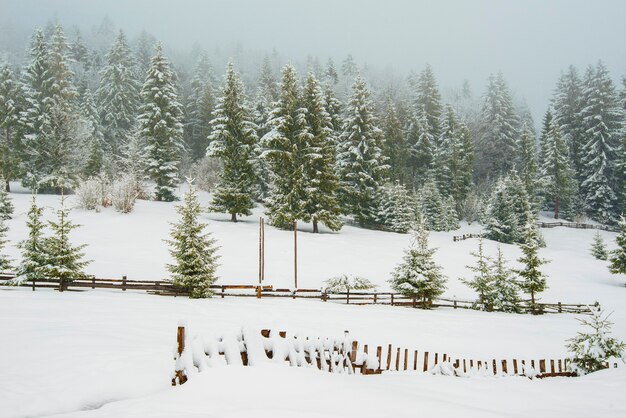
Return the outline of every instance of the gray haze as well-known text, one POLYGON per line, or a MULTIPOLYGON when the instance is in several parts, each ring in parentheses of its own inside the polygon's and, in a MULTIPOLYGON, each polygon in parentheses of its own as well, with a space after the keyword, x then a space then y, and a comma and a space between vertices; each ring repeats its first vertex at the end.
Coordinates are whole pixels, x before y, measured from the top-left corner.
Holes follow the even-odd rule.
POLYGON ((443 91, 458 86, 468 78, 475 94, 481 93, 490 72, 502 71, 518 99, 525 99, 537 120, 545 110, 560 71, 572 63, 581 70, 601 58, 617 81, 626 71, 626 1, 550 0, 498 1, 494 0, 422 1, 387 0, 382 1, 360 0, 333 1, 329 0, 198 1, 126 0, 91 1, 69 0, 0 0, 0 23, 30 32, 34 26, 44 26, 52 16, 65 25, 78 25, 82 30, 98 25, 105 15, 132 36, 145 29, 170 46, 190 50, 195 42, 207 49, 241 44, 246 50, 278 51, 282 56, 301 61, 308 55, 318 56, 323 64, 331 56, 338 65, 348 53, 352 53, 360 65, 364 63, 382 69, 392 68, 403 77, 412 70, 420 71, 427 62, 433 66, 443 91))

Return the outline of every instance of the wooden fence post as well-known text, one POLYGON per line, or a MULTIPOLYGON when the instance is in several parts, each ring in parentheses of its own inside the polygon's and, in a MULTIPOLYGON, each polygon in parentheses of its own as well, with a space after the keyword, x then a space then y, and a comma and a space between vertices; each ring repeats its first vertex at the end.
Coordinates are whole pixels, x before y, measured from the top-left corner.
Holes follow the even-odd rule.
POLYGON ((96 275, 92 276, 92 289, 95 289, 96 277, 94 276, 96 275))
POLYGON ((496 375, 497 373, 497 364, 495 359, 492 359, 493 374, 496 375))
POLYGON ((404 370, 406 371, 408 368, 408 349, 405 349, 404 356, 404 370))
POLYGON ((378 293, 374 292, 374 304, 377 304, 377 294, 378 293))
MULTIPOLYGON (((177 350, 179 359, 184 350, 185 346, 185 326, 178 326, 177 333, 177 350)), ((187 377, 185 374, 184 370, 175 370, 175 375, 171 383, 174 387, 177 383, 182 385, 187 381, 187 377)))
POLYGON ((562 313, 562 306, 561 302, 558 302, 558 312, 561 313, 562 313))
POLYGON ((543 359, 539 361, 540 373, 545 373, 546 371, 546 361, 547 360, 543 359))
POLYGON ((518 361, 517 359, 513 359, 513 367, 514 375, 518 375, 518 361))
POLYGON ((395 305, 394 304, 394 295, 395 294, 391 293, 391 306, 395 305))
POLYGON ((401 351, 400 347, 397 348, 396 358, 396 362, 395 366, 397 372, 398 371, 400 370, 400 359, 401 351))
POLYGON ((224 298, 225 296, 225 287, 223 284, 221 287, 221 298, 224 298))
POLYGON ((376 353, 379 365, 378 368, 381 369, 382 369, 382 346, 377 346, 377 353, 376 353))
POLYGON ((351 288, 347 287, 346 298, 346 304, 349 304, 350 302, 350 289, 351 288))
POLYGON ((555 373, 556 372, 555 368, 555 364, 554 359, 551 359, 550 361, 550 365, 551 373, 555 373))
POLYGON ((417 369, 418 354, 418 350, 415 350, 414 353, 414 366, 413 364, 414 369, 412 370, 416 371, 417 369))
POLYGON ((434 365, 437 365, 438 363, 438 353, 435 353, 434 361, 434 365))
POLYGON ((428 371, 428 361, 429 353, 425 351, 424 356, 423 371, 426 372, 428 371))
POLYGON ((390 370, 391 366, 392 346, 390 343, 388 346, 388 348, 387 365, 386 370, 390 370))
POLYGON ((127 278, 128 277, 124 275, 122 278, 122 290, 125 291, 126 291, 127 278))
POLYGON ((32 291, 35 291, 36 286, 35 285, 35 279, 33 276, 32 283, 32 291))
POLYGON ((505 375, 508 374, 507 360, 504 359, 501 361, 502 365, 502 370, 505 375))

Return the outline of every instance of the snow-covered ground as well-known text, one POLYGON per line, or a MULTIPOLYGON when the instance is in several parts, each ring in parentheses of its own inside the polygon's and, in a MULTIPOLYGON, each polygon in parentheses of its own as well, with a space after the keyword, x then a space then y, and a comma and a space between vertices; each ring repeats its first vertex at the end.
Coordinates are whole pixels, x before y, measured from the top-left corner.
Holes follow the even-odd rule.
MULTIPOLYGON (((212 369, 198 375, 182 387, 169 387, 176 324, 184 318, 191 332, 232 332, 243 325, 335 336, 347 329, 355 339, 372 344, 392 344, 408 348, 487 358, 564 357, 566 340, 580 329, 573 315, 532 316, 445 309, 428 311, 382 306, 349 306, 305 300, 229 299, 193 300, 105 290, 63 293, 23 288, 0 288, 0 418, 65 414, 69 416, 144 417, 214 416, 219 417, 350 417, 417 416, 568 416, 626 417, 626 406, 622 394, 626 381, 625 368, 607 371, 583 378, 534 381, 522 378, 455 378, 409 373, 390 373, 380 376, 337 376, 314 371, 270 366, 244 368, 231 366, 212 369)), ((94 260, 87 271, 101 277, 166 278, 168 221, 176 219, 173 204, 139 201, 134 213, 125 216, 107 208, 100 213, 74 210, 71 219, 83 225, 74 235, 75 243, 88 243, 87 256, 94 260)), ((550 288, 542 295, 545 301, 570 303, 599 301, 613 314, 614 336, 626 340, 625 278, 610 276, 605 262, 595 261, 588 251, 594 231, 557 228, 542 230, 548 244, 541 254, 553 262, 545 266, 550 288)), ((301 287, 319 287, 325 279, 341 273, 357 274, 368 278, 383 288, 409 239, 407 235, 370 231, 347 226, 338 233, 311 234, 303 224, 299 236, 299 279, 301 287)), ((219 274, 223 283, 255 283, 257 275, 258 218, 260 210, 243 222, 232 225, 226 215, 208 214, 204 216, 222 247, 219 274)), ((472 292, 457 280, 473 260, 469 253, 477 248, 477 240, 452 243, 452 235, 480 230, 477 225, 465 226, 453 233, 431 233, 431 244, 439 248, 437 257, 449 279, 447 296, 472 297, 472 292)), ((292 286, 292 233, 266 226, 266 279, 276 287, 292 286)), ((26 236, 24 221, 30 198, 27 193, 11 193, 17 211, 10 223, 9 237, 14 244, 26 236)), ((58 206, 58 196, 39 196, 39 203, 49 207, 58 206)), ((502 245, 506 256, 512 261, 520 255, 516 246, 502 245)), ((611 247, 616 234, 600 232, 611 247)), ((493 254, 497 244, 486 241, 487 251, 493 254)), ((9 253, 17 259, 19 251, 10 246, 9 253)), ((208 194, 199 194, 203 202, 208 202, 208 194)))

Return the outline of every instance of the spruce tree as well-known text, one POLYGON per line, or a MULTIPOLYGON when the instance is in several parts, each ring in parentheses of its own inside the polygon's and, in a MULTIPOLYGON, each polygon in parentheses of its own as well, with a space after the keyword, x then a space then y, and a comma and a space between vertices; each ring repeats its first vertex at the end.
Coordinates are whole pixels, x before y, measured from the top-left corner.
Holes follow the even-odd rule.
POLYGON ((415 107, 422 110, 427 120, 427 134, 436 140, 440 138, 441 132, 440 120, 442 113, 441 97, 435 76, 430 65, 427 64, 423 71, 420 73, 415 86, 415 107))
MULTIPOLYGON (((14 212, 14 206, 9 195, 3 187, 0 187, 0 219, 7 220, 11 219, 14 212)), ((0 177, 0 181, 2 180, 0 177)))
POLYGON ((306 118, 306 109, 303 105, 295 69, 289 64, 283 69, 280 96, 267 124, 272 128, 262 139, 263 157, 267 159, 272 172, 272 185, 269 197, 266 202, 267 212, 271 223, 278 228, 287 229, 292 227, 294 221, 305 218, 305 209, 307 188, 305 172, 305 152, 311 137, 306 118))
POLYGON ((388 168, 381 149, 381 130, 377 127, 369 90, 364 79, 359 76, 355 81, 352 88, 353 92, 347 110, 343 132, 340 138, 340 144, 338 158, 338 165, 341 181, 342 204, 346 212, 353 215, 361 227, 370 223, 375 219, 377 208, 376 199, 380 186, 386 175, 388 168))
POLYGON ((538 177, 539 169, 537 157, 537 146, 535 136, 532 131, 531 128, 524 124, 521 130, 521 134, 518 143, 520 165, 520 176, 526 188, 529 198, 534 201, 536 198, 538 191, 538 177))
POLYGON ((579 319, 580 323, 590 329, 586 332, 579 332, 574 338, 570 339, 567 348, 572 354, 572 370, 581 376, 590 373, 607 368, 606 364, 611 360, 619 359, 624 363, 624 351, 626 348, 626 344, 615 339, 609 336, 613 323, 608 320, 610 315, 605 315, 600 305, 597 301, 591 308, 591 319, 579 319))
POLYGON ((13 71, 9 64, 0 62, 0 178, 4 179, 5 184, 0 184, 0 188, 10 191, 10 181, 18 178, 21 160, 20 160, 22 144, 20 138, 20 134, 23 127, 20 121, 20 113, 23 112, 24 101, 22 89, 20 85, 15 78, 13 71))
POLYGON ((554 218, 559 219, 561 211, 569 220, 573 218, 574 205, 576 191, 575 174, 570 162, 568 151, 568 147, 562 135, 555 119, 553 119, 548 132, 542 144, 542 159, 541 176, 542 190, 546 201, 547 207, 554 210, 554 218))
POLYGON ((167 269, 172 273, 172 280, 175 286, 189 293, 191 298, 203 298, 210 297, 212 293, 210 287, 217 279, 216 272, 218 257, 217 252, 219 248, 211 234, 203 232, 207 226, 199 220, 202 209, 197 199, 195 188, 189 183, 189 190, 185 193, 183 203, 175 207, 180 217, 178 222, 172 224, 171 233, 171 239, 167 242, 170 247, 170 253, 175 262, 167 265, 167 269))
POLYGON ((401 122, 397 114, 394 103, 389 102, 386 107, 381 122, 382 135, 384 139, 383 144, 383 152, 390 167, 389 174, 390 179, 394 181, 397 180, 406 185, 407 179, 407 173, 406 173, 408 154, 409 151, 407 145, 405 135, 403 131, 401 122))
POLYGON ((610 253, 610 264, 609 268, 612 274, 626 274, 626 218, 622 215, 619 222, 620 231, 616 238, 617 248, 610 253))
POLYGON ((142 103, 139 117, 140 133, 146 142, 145 153, 148 162, 147 173, 156 184, 155 197, 156 201, 172 201, 176 199, 174 192, 179 183, 179 162, 184 150, 182 139, 183 128, 182 123, 182 109, 178 100, 174 74, 167 59, 163 54, 162 45, 158 44, 156 48, 156 53, 151 62, 151 66, 141 92, 142 103))
POLYGON ((499 245, 497 255, 492 261, 490 268, 493 279, 493 287, 490 300, 492 301, 494 310, 506 312, 516 313, 520 312, 520 302, 518 292, 520 287, 514 277, 513 272, 507 265, 499 245))
POLYGON ((419 209, 420 218, 423 220, 424 226, 428 231, 446 231, 448 225, 444 200, 440 193, 434 178, 430 177, 424 184, 418 193, 419 209))
POLYGON ((103 129, 106 149, 114 155, 119 157, 127 135, 135 123, 139 102, 139 95, 140 87, 138 74, 132 51, 129 46, 124 32, 120 30, 106 57, 106 63, 100 73, 100 84, 96 93, 97 101, 100 111, 100 118, 103 129))
POLYGON ((432 134, 432 130, 428 123, 428 119, 423 107, 419 107, 412 111, 407 129, 407 140, 409 151, 408 164, 414 184, 422 184, 431 171, 434 157, 435 149, 435 139, 432 134))
POLYGON ((21 250, 22 260, 18 267, 16 277, 17 282, 36 280, 46 280, 46 268, 48 261, 46 256, 47 250, 45 245, 46 243, 43 233, 45 225, 42 219, 43 208, 36 205, 36 196, 33 196, 31 205, 27 215, 28 238, 18 244, 21 250))
POLYGON ((596 232, 594 235, 593 242, 591 248, 591 253, 596 259, 601 260, 608 260, 608 252, 605 244, 599 232, 596 232))
POLYGON ((338 73, 335 66, 334 62, 331 57, 330 59, 329 57, 326 68, 325 75, 327 79, 330 83, 331 85, 335 85, 338 83, 339 79, 338 73))
POLYGON ((446 279, 442 272, 442 268, 434 262, 433 257, 436 249, 428 247, 428 233, 423 224, 418 222, 412 236, 410 244, 404 254, 402 262, 395 268, 389 281, 393 290, 402 294, 408 297, 418 299, 424 308, 429 307, 433 300, 442 294, 446 288, 445 284, 446 279))
POLYGON ((503 177, 498 180, 488 202, 485 215, 485 221, 486 237, 499 242, 508 243, 523 242, 523 229, 526 224, 534 222, 534 215, 530 200, 523 182, 514 169, 505 177, 503 177))
POLYGON ((4 248, 8 243, 7 235, 8 231, 8 226, 4 218, 0 217, 0 272, 7 272, 12 269, 12 261, 7 255, 2 252, 4 252, 4 248))
POLYGON ((514 270, 521 280, 520 286, 526 293, 530 295, 531 299, 530 307, 533 313, 537 312, 536 298, 538 293, 542 292, 547 288, 546 283, 546 275, 539 269, 542 265, 547 263, 548 261, 539 257, 538 253, 540 246, 541 239, 537 227, 532 223, 525 224, 523 241, 520 245, 523 255, 517 261, 524 265, 523 269, 514 270))
POLYGON ((305 194, 304 215, 303 221, 312 221, 314 234, 318 232, 319 221, 330 229, 334 231, 341 229, 341 223, 339 219, 340 209, 337 197, 337 193, 339 186, 339 180, 336 171, 336 140, 332 125, 332 120, 326 109, 324 94, 319 83, 313 74, 309 73, 302 95, 306 111, 306 119, 309 135, 304 152, 304 173, 307 190, 305 194))
POLYGON ((600 61, 594 69, 590 68, 585 77, 582 95, 583 106, 579 116, 582 120, 584 131, 584 142, 581 161, 584 167, 584 178, 581 184, 581 194, 588 208, 589 214, 595 219, 601 222, 614 222, 619 215, 618 198, 619 189, 618 182, 623 182, 623 173, 616 172, 618 165, 620 143, 622 139, 623 115, 618 99, 616 90, 612 80, 605 66, 600 61))
POLYGON ((83 169, 83 176, 88 178, 98 176, 103 170, 105 165, 104 144, 104 139, 99 120, 98 113, 91 90, 85 83, 79 88, 80 104, 80 113, 86 125, 87 132, 86 145, 89 149, 87 161, 83 169))
POLYGON ((256 126, 252 120, 252 112, 247 105, 244 86, 234 69, 233 64, 229 63, 227 69, 223 91, 215 112, 215 117, 211 123, 212 132, 209 138, 210 142, 208 150, 208 155, 219 158, 223 164, 223 169, 219 174, 220 180, 214 192, 210 210, 218 212, 230 213, 232 222, 237 222, 237 215, 250 215, 254 206, 253 197, 253 191, 256 179, 254 160, 256 156, 255 149, 258 140, 256 134, 256 126))
POLYGON ((65 206, 65 196, 61 196, 61 208, 57 210, 57 221, 49 221, 48 225, 51 231, 51 235, 44 239, 43 245, 46 263, 43 274, 47 279, 59 280, 59 290, 63 292, 72 280, 85 278, 84 268, 92 261, 84 260, 84 256, 83 249, 87 246, 86 244, 75 246, 71 244, 69 236, 72 231, 80 226, 70 221, 69 216, 70 209, 65 206))
POLYGON ((379 208, 376 222, 392 232, 407 233, 413 226, 416 220, 416 199, 402 184, 398 183, 383 186, 380 191, 379 204, 379 208))
POLYGON ((492 259, 485 255, 483 240, 479 239, 478 251, 469 253, 476 259, 475 265, 465 267, 473 272, 474 276, 470 279, 460 279, 460 281, 468 286, 478 294, 478 300, 474 307, 484 310, 492 310, 494 303, 493 297, 494 293, 494 284, 495 278, 491 267, 492 259))
POLYGON ((211 122, 213 118, 216 104, 214 86, 213 71, 206 54, 202 53, 196 66, 190 85, 190 93, 186 101, 186 112, 185 135, 186 146, 192 161, 196 161, 204 156, 206 152, 211 131, 211 122))

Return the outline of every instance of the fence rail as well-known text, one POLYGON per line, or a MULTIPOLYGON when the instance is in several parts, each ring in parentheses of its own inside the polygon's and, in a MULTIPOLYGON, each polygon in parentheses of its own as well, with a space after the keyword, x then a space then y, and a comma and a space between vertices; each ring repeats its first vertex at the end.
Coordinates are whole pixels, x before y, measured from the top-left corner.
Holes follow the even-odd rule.
MULTIPOLYGON (((261 286, 255 285, 229 284, 209 286, 216 297, 245 297, 270 298, 315 299, 323 302, 340 303, 359 305, 380 305, 401 306, 417 308, 439 308, 470 309, 475 308, 477 301, 448 298, 441 298, 430 301, 423 301, 393 292, 369 292, 361 291, 331 292, 321 289, 298 289, 274 288, 270 285, 261 286)), ((129 290, 144 291, 153 294, 165 296, 189 296, 186 292, 177 287, 171 282, 159 280, 131 280, 124 276, 120 278, 98 278, 92 277, 76 279, 64 284, 63 290, 109 289, 125 291, 129 290)), ((537 313, 561 313, 590 314, 590 310, 586 304, 548 303, 536 303, 534 307, 527 301, 521 301, 520 307, 523 311, 537 313)), ((35 280, 20 283, 19 286, 30 287, 33 291, 39 288, 62 290, 58 280, 35 280)), ((9 274, 0 274, 0 284, 8 284, 15 277, 9 274)))
POLYGON ((607 231, 612 232, 619 232, 619 228, 614 226, 597 224, 587 224, 583 223, 555 221, 556 222, 537 222, 537 226, 541 228, 545 228, 564 227, 578 229, 594 229, 607 231))

